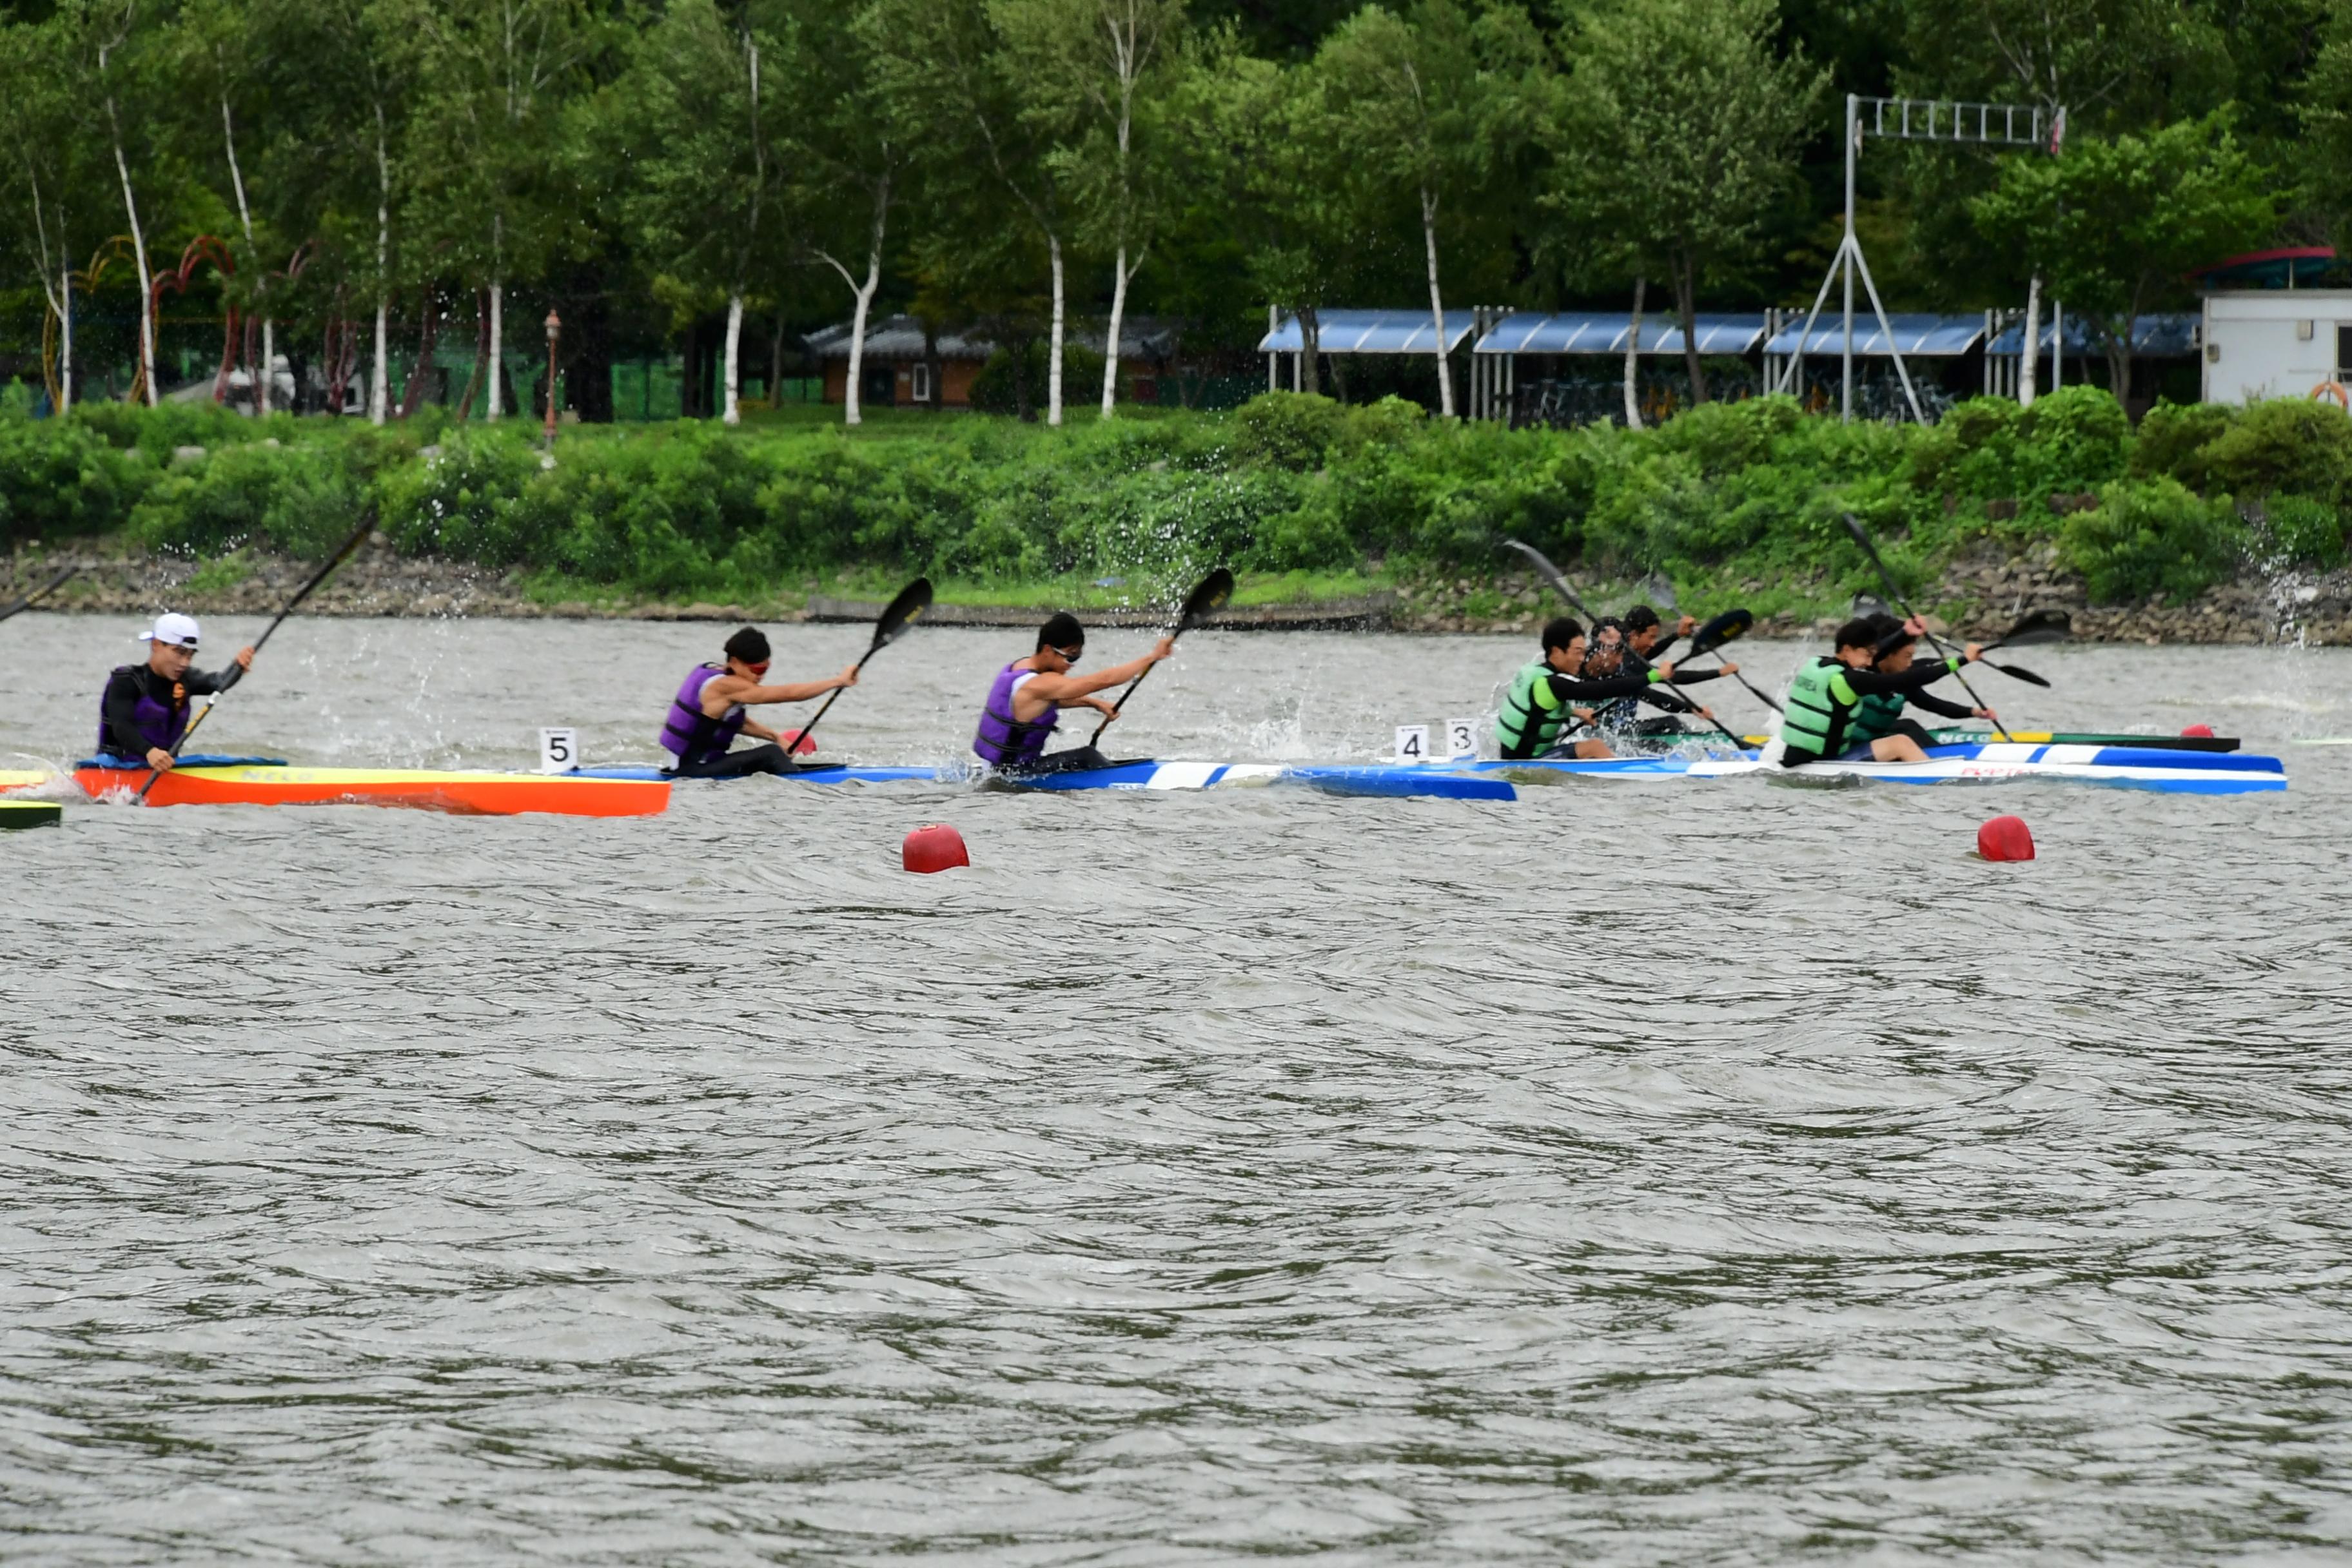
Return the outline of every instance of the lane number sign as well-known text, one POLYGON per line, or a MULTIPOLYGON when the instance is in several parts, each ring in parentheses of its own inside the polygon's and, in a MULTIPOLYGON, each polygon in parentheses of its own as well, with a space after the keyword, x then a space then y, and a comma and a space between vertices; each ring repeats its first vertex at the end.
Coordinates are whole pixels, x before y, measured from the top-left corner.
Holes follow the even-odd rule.
POLYGON ((1425 725, 1398 726, 1395 731, 1395 757, 1400 763, 1418 763, 1431 759, 1431 741, 1429 728, 1425 725))
POLYGON ((540 771, 544 773, 566 773, 581 764, 576 729, 570 728, 541 728, 540 731, 540 771))
POLYGON ((1476 719, 1456 718, 1447 721, 1444 731, 1447 760, 1475 759, 1478 755, 1477 731, 1478 724, 1476 719))

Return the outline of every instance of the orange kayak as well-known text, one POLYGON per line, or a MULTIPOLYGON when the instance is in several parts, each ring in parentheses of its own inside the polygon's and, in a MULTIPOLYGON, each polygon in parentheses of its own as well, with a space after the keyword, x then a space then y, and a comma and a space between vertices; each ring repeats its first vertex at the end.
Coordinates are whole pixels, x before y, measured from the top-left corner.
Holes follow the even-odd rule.
MULTIPOLYGON (((179 767, 160 778, 145 798, 151 805, 358 804, 433 810, 462 815, 545 813, 588 816, 628 816, 661 814, 669 803, 670 784, 663 780, 609 779, 498 772, 301 767, 268 764, 179 767)), ((131 799, 147 780, 147 772, 85 766, 76 769, 76 781, 93 800, 131 799)))

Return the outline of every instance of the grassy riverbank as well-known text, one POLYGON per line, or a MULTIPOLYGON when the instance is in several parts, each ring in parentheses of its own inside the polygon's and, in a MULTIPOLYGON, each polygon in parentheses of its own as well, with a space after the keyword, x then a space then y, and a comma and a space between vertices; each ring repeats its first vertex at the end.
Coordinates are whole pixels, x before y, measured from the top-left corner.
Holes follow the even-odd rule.
POLYGON ((2352 419, 2330 406, 2287 401, 2244 410, 2159 407, 2136 433, 2105 392, 2072 387, 2025 411, 1992 399, 1967 403, 1935 428, 1836 424, 1778 398, 1697 409, 1656 430, 1518 431, 1433 422, 1398 401, 1349 409, 1317 398, 1269 394, 1229 416, 1166 414, 1049 429, 992 417, 890 411, 856 433, 793 408, 730 430, 707 423, 562 430, 551 465, 528 426, 454 428, 432 415, 381 430, 342 420, 244 420, 207 408, 89 407, 60 422, 0 412, 0 537, 21 551, 94 539, 198 563, 198 576, 234 574, 236 551, 317 555, 371 508, 401 557, 467 567, 539 604, 707 603, 791 608, 813 594, 871 596, 921 571, 963 604, 1148 604, 1220 562, 1243 574, 1244 604, 1310 601, 1393 590, 1472 620, 1507 615, 1528 587, 1497 542, 1521 537, 1591 581, 1665 576, 1688 602, 1743 601, 1760 615, 1817 615, 1874 583, 1839 521, 1849 510, 1871 524, 1908 587, 1931 588, 1970 550, 2036 557, 2079 576, 2091 603, 2185 601, 2258 559, 2322 570, 2342 564, 2352 487, 2352 419))

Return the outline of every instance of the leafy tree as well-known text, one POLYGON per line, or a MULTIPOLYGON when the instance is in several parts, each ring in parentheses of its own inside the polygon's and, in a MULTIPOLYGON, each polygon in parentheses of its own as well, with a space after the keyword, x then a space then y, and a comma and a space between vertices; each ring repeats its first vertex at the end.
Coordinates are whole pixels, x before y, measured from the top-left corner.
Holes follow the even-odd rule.
POLYGON ((717 295, 728 308, 723 355, 723 422, 740 423, 740 353, 743 312, 764 256, 775 243, 791 97, 772 67, 790 55, 792 19, 776 0, 754 0, 724 16, 713 0, 677 0, 648 32, 635 75, 636 121, 642 143, 631 205, 640 235, 677 296, 692 301, 717 295))
POLYGON ((794 77, 799 107, 791 132, 796 174, 789 183, 793 230, 806 256, 835 273, 852 292, 853 312, 844 421, 852 426, 862 423, 863 351, 873 302, 882 281, 890 213, 905 196, 910 131, 892 118, 880 65, 892 48, 887 10, 865 0, 800 0, 794 77))
POLYGON ((1793 186, 1798 145, 1807 133, 1826 79, 1800 58, 1775 55, 1776 0, 1633 0, 1619 8, 1590 15, 1563 45, 1573 64, 1550 136, 1556 162, 1549 205, 1588 237, 1603 237, 1598 249, 1638 280, 1664 275, 1672 285, 1695 401, 1707 399, 1694 326, 1699 281, 1728 278, 1756 256, 1770 218, 1793 186))
POLYGON ((2003 163, 1998 186, 1971 205, 1979 230, 2020 246, 2032 265, 2092 329, 2109 360, 2111 389, 2119 401, 2129 398, 2136 321, 2192 268, 2246 247, 2265 236, 2277 221, 2276 201, 2263 175, 2232 137, 2226 117, 2217 115, 2139 134, 2075 139, 2055 158, 2014 158, 2003 163))
POLYGON ((1412 0, 1402 13, 1370 5, 1328 37, 1314 61, 1349 168, 1376 190, 1402 194, 1417 209, 1433 324, 1441 413, 1451 418, 1455 411, 1441 282, 1440 208, 1448 198, 1467 206, 1485 193, 1520 127, 1528 84, 1541 70, 1541 43, 1523 13, 1507 5, 1487 10, 1475 21, 1456 0, 1412 0))
POLYGON ((105 230, 111 172, 98 165, 73 99, 73 79, 62 28, 19 26, 0 30, 0 124, 11 164, 0 192, 0 226, 12 236, 26 271, 38 279, 48 313, 58 321, 58 362, 47 380, 59 411, 71 407, 74 395, 73 302, 75 263, 105 230))
POLYGON ((1181 66, 1184 19, 1181 0, 994 0, 992 10, 1038 117, 1057 134, 1047 159, 1056 168, 1080 216, 1079 235, 1112 256, 1113 282, 1101 396, 1102 417, 1114 415, 1121 332, 1130 282, 1151 251, 1167 189, 1166 121, 1156 113, 1181 66))

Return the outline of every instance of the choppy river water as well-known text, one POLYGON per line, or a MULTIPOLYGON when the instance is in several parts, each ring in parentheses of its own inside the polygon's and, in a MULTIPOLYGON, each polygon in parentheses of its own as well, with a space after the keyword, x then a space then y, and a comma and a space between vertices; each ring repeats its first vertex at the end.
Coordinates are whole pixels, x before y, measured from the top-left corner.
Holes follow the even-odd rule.
MULTIPOLYGON (((2352 655, 2249 649, 2035 648, 2053 693, 1999 684, 2011 722, 2169 730, 2201 720, 2289 759, 2284 796, 2170 798, 2038 785, 1822 793, 1730 783, 1530 789, 1514 805, 1333 800, 1288 792, 1024 797, 929 787, 683 786, 666 817, 467 819, 402 811, 69 808, 64 829, 0 835, 0 1557, 15 1563, 1194 1563, 1274 1553, 1336 1563, 2339 1562, 2352 1547, 2352 1074, 2347 1074, 2349 750, 2285 745, 2352 731, 2352 655), (977 864, 936 879, 898 869, 899 837, 929 819, 959 825, 977 864), (2032 822, 2042 858, 1999 867, 1969 858, 1976 823, 2000 810, 2032 822)), ((293 621, 205 732, 207 745, 321 762, 530 765, 540 724, 578 724, 592 762, 645 758, 667 691, 728 628, 681 625, 293 621)), ((1114 751, 1184 756, 1370 758, 1401 724, 1485 710, 1529 639, 1201 635, 1144 691, 1114 751)), ((1021 637, 930 629, 885 652, 825 723, 841 753, 877 762, 959 756, 981 689, 1021 637)), ((0 750, 65 763, 87 747, 104 670, 136 655, 126 623, 30 615, 0 627, 0 750)), ((780 632, 779 677, 848 663, 862 628, 780 632)), ((1788 647, 1744 649, 1750 670, 1785 677, 1788 647)), ((203 663, 258 626, 222 619, 203 663)))

